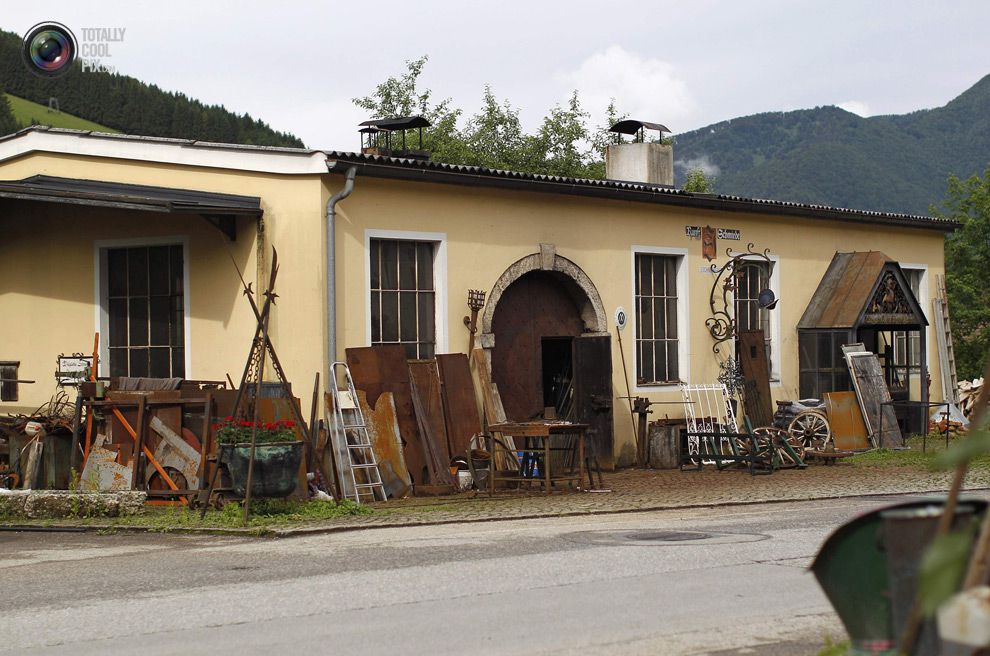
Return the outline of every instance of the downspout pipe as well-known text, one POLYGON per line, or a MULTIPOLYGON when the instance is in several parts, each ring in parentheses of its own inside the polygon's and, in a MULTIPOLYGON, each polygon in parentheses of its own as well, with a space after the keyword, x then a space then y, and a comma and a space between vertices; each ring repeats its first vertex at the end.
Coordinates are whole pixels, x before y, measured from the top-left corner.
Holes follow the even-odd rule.
POLYGON ((333 377, 332 364, 336 359, 337 348, 336 307, 336 282, 335 267, 336 263, 335 236, 336 204, 352 194, 357 170, 357 166, 350 166, 346 172, 344 187, 328 200, 326 210, 326 292, 327 312, 326 335, 327 356, 325 376, 325 388, 329 387, 333 377))

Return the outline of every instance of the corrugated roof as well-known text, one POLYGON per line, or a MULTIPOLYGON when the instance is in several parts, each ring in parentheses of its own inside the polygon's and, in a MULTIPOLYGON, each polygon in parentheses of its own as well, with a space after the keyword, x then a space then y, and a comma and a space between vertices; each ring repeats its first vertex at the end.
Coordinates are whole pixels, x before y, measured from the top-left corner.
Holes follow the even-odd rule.
MULTIPOLYGON (((869 252, 835 253, 829 265, 797 326, 798 329, 851 329, 859 326, 886 269, 893 268, 899 272, 899 264, 878 250, 869 252)), ((927 326, 923 312, 900 274, 898 280, 915 315, 927 326)))
POLYGON ((0 181, 0 198, 67 203, 82 205, 123 208, 162 212, 174 212, 207 215, 237 215, 258 216, 262 214, 260 197, 227 194, 152 186, 125 184, 37 175, 18 181, 0 181))
POLYGON ((820 219, 905 226, 950 232, 961 226, 958 222, 928 216, 832 207, 831 206, 717 194, 698 194, 667 186, 627 181, 575 178, 410 159, 340 151, 327 151, 328 165, 332 171, 343 172, 352 165, 358 166, 363 174, 380 177, 453 184, 491 186, 541 192, 558 193, 719 210, 784 215, 820 219))
POLYGON ((0 138, 0 143, 34 131, 112 140, 170 144, 207 149, 306 155, 321 153, 327 157, 328 170, 341 173, 351 165, 360 166, 365 175, 450 184, 491 186, 539 192, 556 193, 718 210, 782 215, 787 216, 911 227, 951 232, 960 226, 959 222, 921 215, 841 208, 831 206, 718 194, 698 194, 667 186, 625 181, 566 177, 443 163, 425 160, 390 157, 342 151, 323 151, 311 149, 219 143, 185 139, 104 133, 91 131, 33 126, 0 138))

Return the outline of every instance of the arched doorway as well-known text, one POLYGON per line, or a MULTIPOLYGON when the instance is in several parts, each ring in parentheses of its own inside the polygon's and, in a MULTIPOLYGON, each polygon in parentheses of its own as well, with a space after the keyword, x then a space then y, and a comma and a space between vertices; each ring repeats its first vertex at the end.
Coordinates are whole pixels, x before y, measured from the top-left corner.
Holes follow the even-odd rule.
POLYGON ((552 246, 541 245, 541 252, 519 260, 505 271, 491 292, 482 320, 481 344, 489 352, 493 381, 498 387, 506 416, 512 421, 527 421, 551 415, 589 425, 587 433, 589 451, 597 455, 603 466, 611 467, 613 462, 612 388, 611 345, 600 295, 590 279, 574 262, 555 255, 552 246))

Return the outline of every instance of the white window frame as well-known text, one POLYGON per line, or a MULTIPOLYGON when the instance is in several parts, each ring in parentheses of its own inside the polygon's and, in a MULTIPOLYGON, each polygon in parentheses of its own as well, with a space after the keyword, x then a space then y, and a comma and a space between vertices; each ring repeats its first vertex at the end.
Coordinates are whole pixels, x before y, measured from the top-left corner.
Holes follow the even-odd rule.
MULTIPOLYGON (((777 306, 770 312, 770 337, 771 351, 769 376, 771 387, 782 387, 781 370, 782 355, 781 350, 781 312, 780 271, 781 267, 779 255, 768 255, 771 264, 770 288, 778 302, 777 306)), ((732 339, 732 356, 736 357, 735 346, 736 340, 732 339)), ((746 260, 764 261, 762 257, 747 257, 746 260)), ((732 310, 734 320, 736 303, 733 295, 732 310)), ((742 253, 730 251, 729 256, 734 257, 742 253)))
POLYGON ((109 376, 109 353, 108 270, 107 251, 114 248, 147 247, 153 246, 178 245, 182 246, 183 265, 183 307, 184 357, 185 379, 194 379, 192 372, 191 323, 190 309, 191 303, 189 242, 188 235, 94 241, 94 287, 95 329, 99 334, 99 351, 98 376, 109 376))
MULTIPOLYGON (((932 333, 932 320, 929 309, 930 303, 928 289, 929 273, 927 264, 907 263, 903 263, 897 262, 902 271, 911 270, 918 270, 922 272, 919 282, 919 290, 916 299, 922 312, 929 324, 925 332, 926 341, 932 333)), ((932 349, 928 348, 928 344, 926 343, 925 354, 926 358, 926 368, 930 373, 931 369, 931 354, 932 349)))
POLYGON ((633 391, 637 393, 647 393, 677 390, 681 384, 690 384, 690 363, 689 302, 688 249, 675 247, 632 245, 630 259, 631 303, 629 313, 632 334, 633 384, 633 391), (636 258, 637 254, 669 256, 677 257, 676 275, 678 348, 678 373, 680 381, 676 383, 665 383, 646 385, 638 384, 638 371, 637 346, 638 332, 636 307, 636 258))
POLYGON ((447 233, 366 229, 364 235, 364 262, 365 278, 364 289, 365 329, 365 345, 372 345, 371 301, 370 240, 375 239, 430 242, 435 244, 434 275, 435 303, 435 354, 448 353, 447 306, 447 233))

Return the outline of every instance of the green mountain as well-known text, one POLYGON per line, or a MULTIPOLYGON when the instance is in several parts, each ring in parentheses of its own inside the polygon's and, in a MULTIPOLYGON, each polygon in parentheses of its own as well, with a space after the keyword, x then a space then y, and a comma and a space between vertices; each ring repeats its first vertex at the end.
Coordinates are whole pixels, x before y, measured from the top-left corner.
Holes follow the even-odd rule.
MULTIPOLYGON (((21 37, 16 34, 0 30, 0 95, 4 92, 14 97, 42 105, 47 110, 49 98, 57 98, 61 112, 125 133, 256 145, 302 147, 302 141, 289 133, 275 131, 265 123, 246 114, 236 114, 219 105, 206 105, 181 93, 169 92, 127 76, 102 72, 83 72, 78 61, 74 65, 74 70, 58 78, 45 78, 34 74, 25 66, 21 56, 21 37)), ((0 126, 4 125, 7 112, 0 102, 0 126)), ((34 117, 44 122, 45 117, 34 117)))
POLYGON ((906 114, 863 118, 833 106, 797 111, 758 114, 719 123, 676 136, 675 163, 679 185, 689 169, 700 165, 715 172, 717 193, 867 209, 927 214, 930 205, 940 203, 946 194, 946 180, 951 173, 963 178, 982 172, 990 163, 990 74, 945 106, 906 114))
POLYGON ((11 111, 17 129, 33 125, 45 125, 53 127, 105 132, 118 132, 110 128, 81 118, 65 112, 51 110, 46 106, 16 97, 9 94, 4 94, 11 111))

